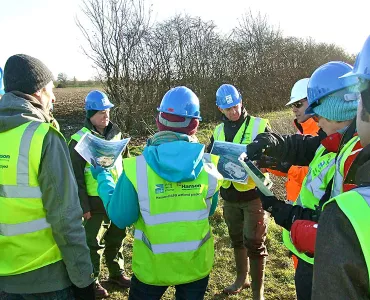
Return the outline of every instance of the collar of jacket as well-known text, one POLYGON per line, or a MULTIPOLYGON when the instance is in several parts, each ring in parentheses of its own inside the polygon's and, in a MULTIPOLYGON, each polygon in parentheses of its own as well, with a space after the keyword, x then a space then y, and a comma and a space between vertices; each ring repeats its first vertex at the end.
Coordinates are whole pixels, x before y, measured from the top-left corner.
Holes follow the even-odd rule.
POLYGON ((301 134, 306 135, 311 135, 315 136, 317 135, 320 128, 318 126, 317 122, 314 121, 313 118, 309 118, 309 119, 302 123, 298 123, 297 119, 294 119, 294 124, 297 129, 301 134))
MULTIPOLYGON (((369 173, 370 165, 370 145, 368 145, 357 153, 352 164, 351 165, 348 172, 344 183, 348 185, 353 185, 354 187, 359 186, 370 186, 370 171, 369 173)), ((360 145, 356 145, 354 149, 359 148, 360 150, 360 145)), ((357 143, 360 144, 360 142, 357 143)))
POLYGON ((110 140, 120 132, 118 126, 110 121, 109 122, 108 126, 106 127, 103 135, 99 133, 95 127, 91 122, 90 119, 85 118, 84 124, 84 128, 85 127, 90 130, 92 134, 98 137, 106 140, 110 140))
POLYGON ((243 106, 242 109, 240 118, 236 121, 232 121, 227 118, 223 113, 222 116, 222 121, 224 124, 224 126, 235 127, 236 127, 240 128, 243 123, 244 123, 247 118, 249 119, 250 118, 245 108, 243 106))
MULTIPOLYGON (((349 126, 340 132, 337 132, 329 136, 325 137, 321 139, 321 144, 328 150, 326 151, 337 153, 340 148, 342 148, 352 137, 357 136, 356 123, 356 119, 354 119, 349 126)), ((320 129, 318 133, 318 135, 322 137, 322 129, 320 129)))

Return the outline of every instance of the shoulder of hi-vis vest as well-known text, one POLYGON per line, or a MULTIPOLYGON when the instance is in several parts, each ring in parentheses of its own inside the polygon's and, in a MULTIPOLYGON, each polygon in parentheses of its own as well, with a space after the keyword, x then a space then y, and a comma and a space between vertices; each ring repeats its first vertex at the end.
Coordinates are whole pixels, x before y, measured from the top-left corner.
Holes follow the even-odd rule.
POLYGON ((5 132, 0 132, 0 199, 1 203, 0 218, 0 257, 5 258, 0 260, 0 276, 7 276, 25 273, 54 263, 62 259, 60 251, 53 237, 50 225, 46 220, 46 216, 42 200, 42 194, 38 180, 44 138, 49 130, 56 130, 46 123, 33 121, 21 125, 5 132))
MULTIPOLYGON (((331 199, 324 205, 323 210, 327 204, 335 201, 339 207, 349 220, 357 236, 366 262, 369 279, 370 284, 370 187, 361 187, 355 189, 348 192, 343 193, 331 199)), ((368 294, 370 297, 370 289, 368 294)), ((341 245, 336 245, 339 247, 341 245)))
POLYGON ((213 266, 214 254, 213 237, 208 219, 211 206, 212 198, 219 188, 223 177, 218 172, 216 166, 218 157, 204 153, 203 161, 204 167, 196 180, 189 182, 169 182, 157 175, 146 162, 144 156, 124 159, 125 173, 137 192, 140 210, 140 215, 138 220, 135 224, 133 259, 132 265, 133 271, 139 280, 147 284, 158 285, 177 285, 195 281, 203 278, 209 274, 213 266))
MULTIPOLYGON (((87 193, 90 196, 99 196, 97 191, 98 187, 98 182, 93 177, 90 168, 91 164, 87 162, 86 163, 84 173, 85 181, 86 185, 87 193)), ((111 174, 114 181, 115 182, 117 182, 119 177, 121 174, 123 170, 122 163, 122 156, 120 155, 117 159, 113 167, 109 170, 111 174)), ((73 135, 72 135, 70 140, 69 143, 73 140, 79 142, 83 136, 87 133, 92 133, 90 132, 92 131, 85 127, 83 127, 83 128, 73 135)), ((115 136, 114 136, 112 140, 120 140, 122 136, 120 132, 115 136)))
POLYGON ((347 142, 341 150, 336 161, 336 171, 334 176, 333 185, 331 193, 331 197, 334 197, 342 193, 343 193, 344 166, 346 161, 348 157, 356 152, 361 151, 361 149, 360 149, 353 151, 354 148, 360 139, 358 136, 354 136, 349 142, 347 142))
MULTIPOLYGON (((242 144, 250 144, 255 138, 259 133, 265 132, 266 128, 269 124, 268 120, 266 119, 250 116, 248 126, 246 126, 247 118, 236 134, 233 140, 233 143, 242 144)), ((256 186, 254 182, 251 178, 248 178, 247 183, 245 184, 224 180, 222 187, 226 189, 233 185, 238 192, 243 192, 254 189, 256 186)), ((214 131, 213 137, 215 141, 225 141, 224 127, 224 123, 220 123, 222 124, 217 125, 214 131)), ((264 176, 269 176, 269 174, 265 172, 264 176)))
MULTIPOLYGON (((315 156, 309 166, 308 172, 302 184, 302 187, 299 195, 297 199, 292 205, 298 205, 315 210, 320 200, 325 193, 326 188, 330 181, 333 177, 335 172, 335 161, 336 153, 330 152, 324 154, 325 150, 324 146, 320 145, 315 154, 315 156)), ((310 264, 314 264, 314 258, 308 256, 304 253, 298 251, 293 244, 290 238, 290 232, 284 229, 283 230, 283 240, 286 247, 297 256, 310 264)))
MULTIPOLYGON (((233 143, 244 144, 250 144, 255 138, 259 133, 265 132, 266 128, 269 124, 268 120, 266 119, 250 116, 248 126, 246 126, 247 118, 234 137, 233 143)), ((217 125, 214 131, 213 136, 214 140, 225 141, 224 123, 220 123, 222 124, 217 125)))

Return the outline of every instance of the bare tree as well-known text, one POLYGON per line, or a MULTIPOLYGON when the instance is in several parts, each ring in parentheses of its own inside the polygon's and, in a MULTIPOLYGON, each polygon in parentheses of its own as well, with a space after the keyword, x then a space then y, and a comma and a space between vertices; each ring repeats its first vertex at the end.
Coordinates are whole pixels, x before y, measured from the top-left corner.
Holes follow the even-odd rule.
POLYGON ((133 123, 132 114, 136 106, 134 101, 138 101, 137 94, 137 87, 135 81, 140 75, 141 69, 138 67, 137 54, 140 53, 143 39, 149 33, 150 25, 150 17, 151 11, 145 7, 144 0, 85 0, 83 4, 82 12, 86 18, 76 20, 77 25, 88 43, 88 47, 83 49, 84 53, 90 58, 105 80, 106 90, 113 101, 118 105, 115 111, 116 121, 127 130, 131 130, 133 123))

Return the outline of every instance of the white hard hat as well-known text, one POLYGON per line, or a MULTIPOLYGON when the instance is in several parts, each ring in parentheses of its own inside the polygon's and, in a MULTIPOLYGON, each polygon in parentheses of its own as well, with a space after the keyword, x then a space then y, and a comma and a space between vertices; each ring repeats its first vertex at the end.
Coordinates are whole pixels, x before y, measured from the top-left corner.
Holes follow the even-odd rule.
POLYGON ((307 98, 307 88, 309 80, 309 78, 305 78, 298 80, 294 85, 291 91, 291 95, 290 100, 286 105, 291 105, 291 104, 301 100, 307 98))

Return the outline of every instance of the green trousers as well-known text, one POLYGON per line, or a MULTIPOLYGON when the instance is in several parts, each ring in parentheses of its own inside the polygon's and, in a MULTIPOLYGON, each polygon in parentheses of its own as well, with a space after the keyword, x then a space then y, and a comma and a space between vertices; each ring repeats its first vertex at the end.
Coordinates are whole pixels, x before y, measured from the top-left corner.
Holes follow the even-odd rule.
POLYGON ((101 258, 102 250, 103 250, 107 267, 109 272, 109 276, 112 277, 117 276, 124 273, 124 259, 122 251, 122 242, 126 235, 126 229, 120 229, 109 220, 108 216, 104 213, 93 213, 91 218, 85 221, 85 228, 88 246, 90 250, 91 259, 94 269, 94 275, 97 280, 100 272, 101 258))

